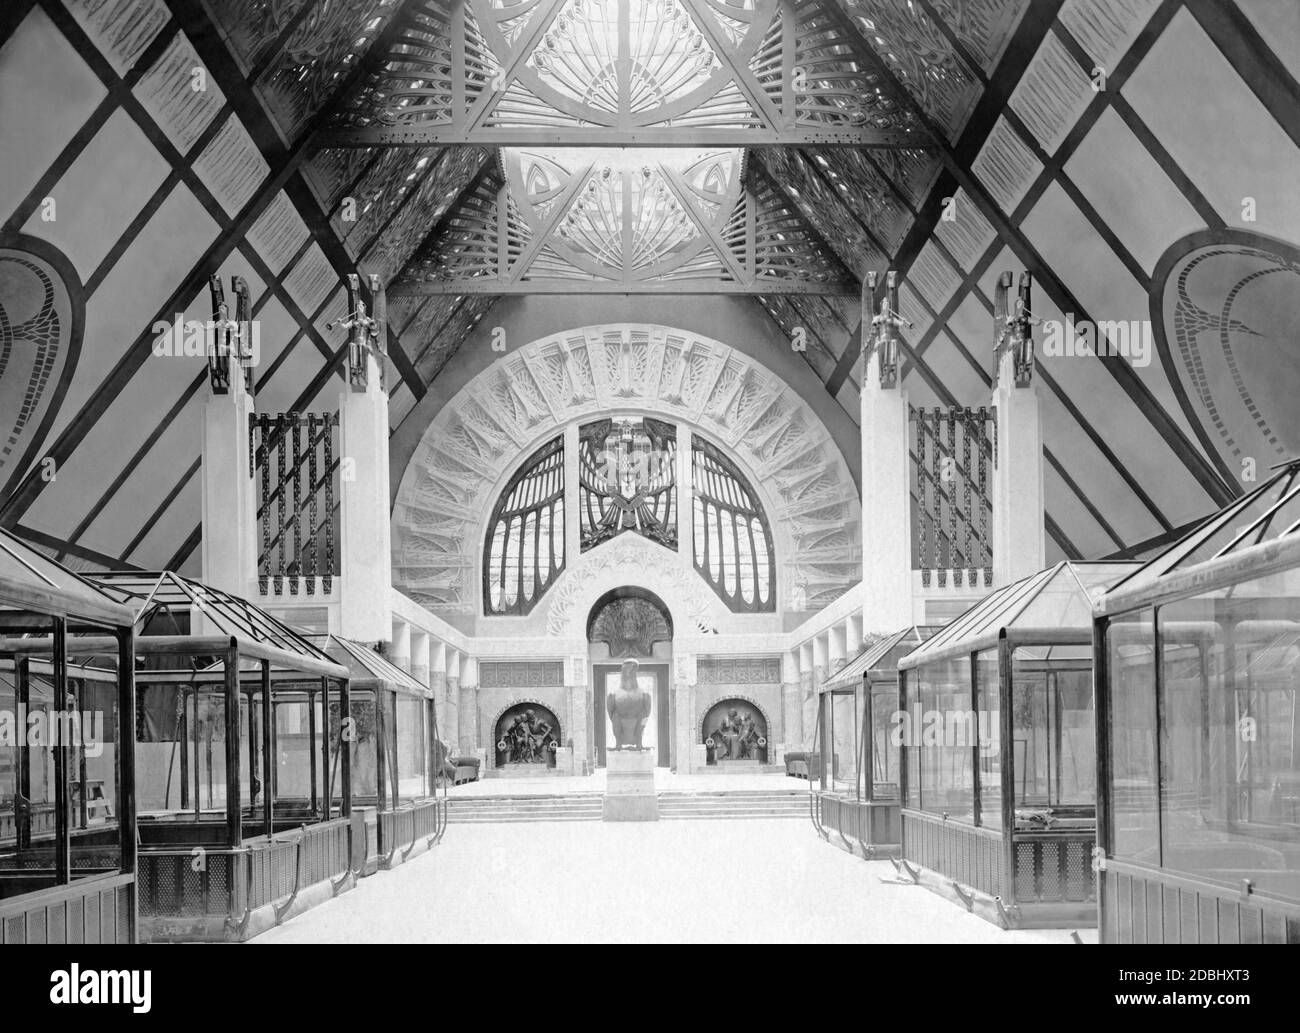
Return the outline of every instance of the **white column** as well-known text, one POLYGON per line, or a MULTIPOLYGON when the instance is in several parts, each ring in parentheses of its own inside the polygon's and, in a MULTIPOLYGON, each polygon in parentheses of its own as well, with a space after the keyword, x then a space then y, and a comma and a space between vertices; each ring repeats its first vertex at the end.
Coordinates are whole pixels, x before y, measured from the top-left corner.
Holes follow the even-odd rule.
POLYGON ((461 752, 467 754, 473 754, 479 747, 478 682, 478 664, 476 659, 462 652, 460 656, 460 675, 458 689, 459 708, 458 725, 461 752))
POLYGON ((373 355, 367 355, 367 388, 364 393, 346 390, 340 394, 340 512, 340 583, 342 635, 365 642, 388 640, 391 635, 391 558, 389 506, 388 399, 380 384, 380 369, 373 355))
POLYGON ((996 410, 997 434, 992 503, 993 532, 992 551, 994 586, 1000 587, 1040 570, 1045 565, 1046 539, 1044 521, 1045 510, 1041 420, 1034 382, 1022 387, 1015 386, 1013 349, 1007 349, 1001 359, 992 399, 996 410))
POLYGON ((453 755, 459 755, 458 697, 459 691, 459 655, 456 650, 439 641, 431 651, 431 666, 435 692, 440 694, 436 696, 441 737, 453 755))
POLYGON ((860 402, 861 419, 863 572, 862 595, 864 632, 871 633, 892 633, 912 623, 912 513, 909 478, 909 405, 906 391, 901 387, 886 389, 881 387, 878 360, 868 349, 871 313, 865 306, 863 314, 863 338, 864 366, 860 402))
POLYGON ((396 666, 409 673, 411 669, 411 629, 409 624, 398 618, 392 619, 391 644, 389 651, 389 657, 396 666))
POLYGON ((693 529, 692 430, 688 427, 679 423, 677 433, 677 469, 676 473, 678 552, 685 567, 689 569, 693 564, 693 529))
POLYGON ((415 629, 410 629, 411 653, 411 665, 410 672, 416 679, 426 685, 431 685, 430 676, 430 639, 428 633, 415 629))
POLYGON ((579 559, 581 536, 581 515, 579 481, 579 426, 573 425, 565 429, 564 454, 565 514, 565 564, 567 569, 572 570, 579 559))
POLYGON ((828 646, 826 669, 827 676, 845 664, 847 660, 848 621, 835 623, 828 631, 828 646))
POLYGON ((801 748, 811 750, 816 727, 817 707, 817 686, 814 656, 815 651, 814 640, 801 645, 798 652, 799 662, 800 709, 802 737, 801 748))
POLYGON ((256 490, 249 458, 249 418, 254 409, 253 400, 244 388, 242 371, 236 368, 227 394, 211 394, 204 410, 201 446, 201 577, 205 583, 241 597, 252 595, 257 575, 258 541, 256 526, 256 490))
POLYGON ((780 740, 783 746, 780 756, 772 756, 773 763, 784 762, 784 752, 798 750, 802 742, 802 706, 799 667, 799 650, 782 652, 781 662, 782 724, 780 740))

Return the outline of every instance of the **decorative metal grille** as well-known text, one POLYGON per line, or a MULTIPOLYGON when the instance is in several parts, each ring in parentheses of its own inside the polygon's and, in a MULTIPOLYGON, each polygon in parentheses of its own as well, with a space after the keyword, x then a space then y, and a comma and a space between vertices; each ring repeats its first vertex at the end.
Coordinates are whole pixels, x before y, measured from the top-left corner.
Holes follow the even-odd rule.
POLYGON ((335 455, 338 413, 250 414, 250 468, 256 481, 257 518, 261 536, 258 566, 259 592, 282 595, 287 584, 290 595, 315 593, 317 577, 321 579, 321 591, 332 592, 333 578, 339 573, 336 516, 339 470, 335 455))
POLYGON ((479 665, 479 688, 516 688, 559 687, 564 685, 563 661, 481 661, 479 665))
POLYGON ((581 550, 586 552, 626 531, 633 531, 669 549, 677 550, 676 433, 674 425, 649 418, 637 420, 602 420, 580 428, 579 455, 581 550))
POLYGON ((510 479, 497 502, 489 522, 485 544, 483 597, 485 615, 526 615, 565 568, 564 468, 564 436, 555 437, 533 453, 510 479))
POLYGON ((776 559, 769 523, 755 492, 743 474, 719 449, 698 435, 692 437, 694 567, 733 612, 770 612, 775 610, 776 559))
POLYGON ((996 422, 991 408, 911 408, 910 412, 912 432, 911 464, 915 509, 915 556, 926 588, 935 576, 939 587, 946 587, 949 570, 953 572, 954 584, 960 587, 965 570, 965 583, 975 588, 981 577, 985 588, 992 584, 991 513, 991 472, 996 422))

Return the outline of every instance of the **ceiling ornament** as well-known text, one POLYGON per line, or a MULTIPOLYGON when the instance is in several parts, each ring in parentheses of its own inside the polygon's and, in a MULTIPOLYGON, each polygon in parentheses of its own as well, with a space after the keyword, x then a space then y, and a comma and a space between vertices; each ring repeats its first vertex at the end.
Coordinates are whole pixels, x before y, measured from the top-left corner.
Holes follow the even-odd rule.
POLYGON ((884 76, 863 69, 852 49, 862 45, 853 26, 827 14, 822 3, 782 3, 777 0, 463 0, 413 0, 402 8, 399 30, 387 56, 321 138, 326 147, 461 142, 503 145, 553 144, 576 133, 609 145, 718 143, 798 145, 824 143, 880 147, 916 147, 929 139, 884 76))
POLYGON ((598 150, 583 148, 538 150, 502 148, 501 169, 483 179, 448 217, 442 234, 417 253, 390 290, 391 294, 598 292, 633 293, 676 292, 685 287, 717 293, 789 292, 857 296, 856 279, 767 175, 746 174, 741 148, 669 151, 661 149, 598 150))

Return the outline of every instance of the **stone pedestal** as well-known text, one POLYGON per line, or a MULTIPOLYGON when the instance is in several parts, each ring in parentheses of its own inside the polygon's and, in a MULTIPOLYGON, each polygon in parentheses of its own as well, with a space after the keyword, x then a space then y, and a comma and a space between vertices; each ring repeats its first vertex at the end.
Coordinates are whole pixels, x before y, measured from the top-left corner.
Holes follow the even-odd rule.
POLYGON ((573 762, 573 750, 568 747, 558 747, 555 752, 555 764, 554 773, 558 775, 570 776, 574 774, 573 762))
POLYGON ((606 763, 607 783, 603 804, 602 817, 604 821, 657 821, 659 816, 655 777, 655 750, 608 750, 606 763))
POLYGON ((696 773, 704 771, 707 767, 707 747, 704 743, 691 744, 690 751, 691 772, 696 773))

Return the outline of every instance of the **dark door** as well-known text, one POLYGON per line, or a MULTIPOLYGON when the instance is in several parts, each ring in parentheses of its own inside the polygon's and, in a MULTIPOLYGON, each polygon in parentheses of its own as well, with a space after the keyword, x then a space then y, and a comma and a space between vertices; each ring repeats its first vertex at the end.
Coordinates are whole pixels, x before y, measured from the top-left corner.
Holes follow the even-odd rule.
MULTIPOLYGON (((650 719, 654 724, 657 740, 656 767, 670 767, 669 682, 669 665, 665 663, 647 663, 641 662, 638 671, 640 676, 652 675, 654 680, 653 697, 653 707, 650 719)), ((594 735, 597 766, 605 767, 607 742, 606 683, 612 677, 616 682, 621 668, 621 663, 601 663, 593 665, 593 675, 594 735)))

